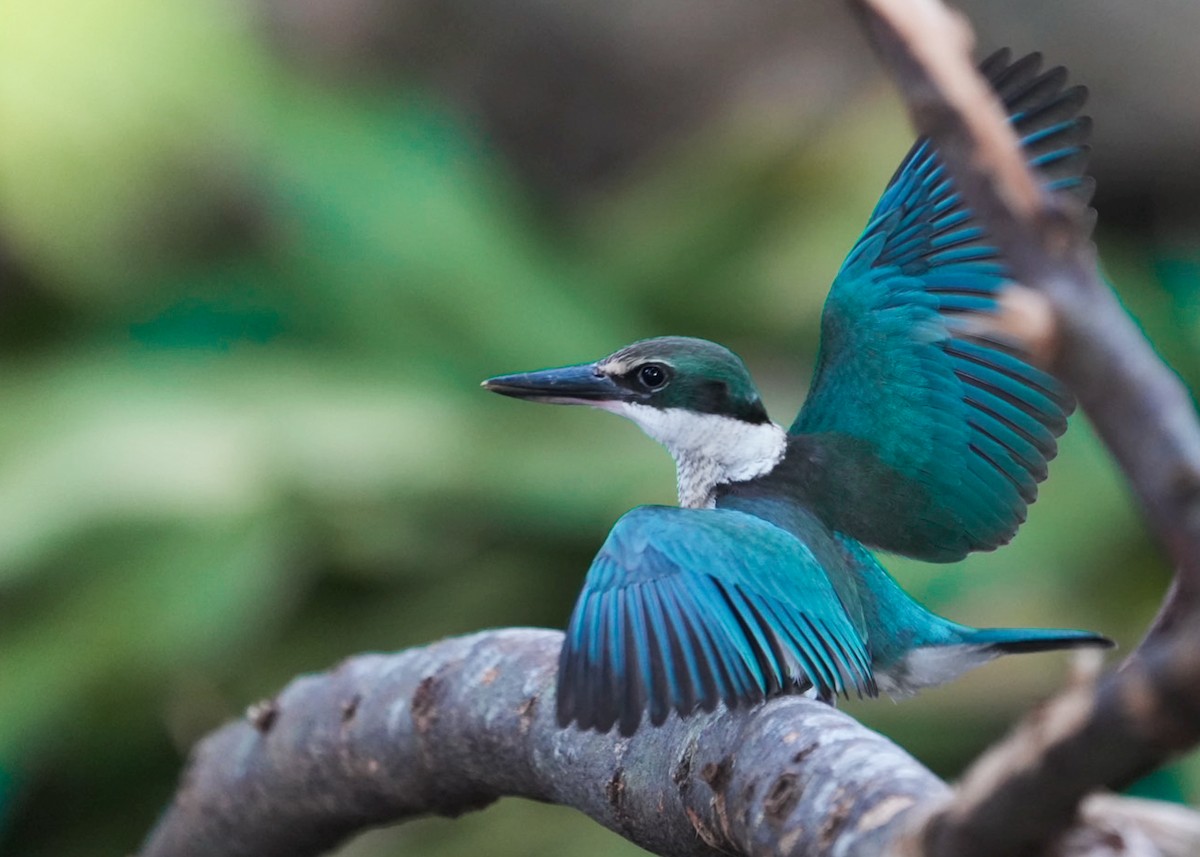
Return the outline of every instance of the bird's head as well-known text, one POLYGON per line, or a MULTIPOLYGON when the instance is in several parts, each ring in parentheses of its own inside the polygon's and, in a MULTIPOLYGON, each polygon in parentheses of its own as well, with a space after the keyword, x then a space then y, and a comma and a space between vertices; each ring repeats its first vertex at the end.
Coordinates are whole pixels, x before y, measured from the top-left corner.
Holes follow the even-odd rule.
POLYGON ((649 412, 680 412, 698 417, 715 416, 757 425, 769 421, 760 396, 742 360, 727 348, 705 340, 685 337, 663 337, 636 342, 594 362, 496 377, 483 382, 484 388, 510 397, 555 404, 583 404, 618 413, 640 423, 663 421, 649 412))
POLYGON ((783 457, 784 431, 770 421, 758 391, 741 359, 730 350, 709 341, 684 337, 662 337, 636 342, 594 362, 488 379, 482 386, 503 395, 546 403, 590 405, 632 419, 650 436, 666 446, 677 461, 682 505, 710 505, 714 486, 723 482, 741 481, 767 472, 783 457))

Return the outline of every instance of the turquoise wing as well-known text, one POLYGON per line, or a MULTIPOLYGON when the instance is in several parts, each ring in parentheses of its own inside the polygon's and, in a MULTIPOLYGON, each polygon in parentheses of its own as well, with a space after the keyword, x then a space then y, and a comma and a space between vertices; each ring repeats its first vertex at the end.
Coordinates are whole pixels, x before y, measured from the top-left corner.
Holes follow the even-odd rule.
POLYGON ((558 673, 557 710, 559 722, 606 732, 617 723, 622 734, 632 734, 648 711, 651 723, 661 724, 672 709, 684 716, 698 709, 710 711, 722 700, 731 708, 814 686, 822 698, 852 693, 874 695, 877 691, 865 642, 848 617, 824 571, 804 543, 774 524, 741 512, 640 506, 619 519, 591 566, 567 629, 558 673))
MULTIPOLYGON (((808 500, 829 526, 876 547, 925 559, 944 562, 1006 543, 1024 520, 1075 403, 1061 383, 1032 365, 1017 343, 987 330, 986 318, 998 312, 1001 291, 1010 280, 1006 265, 960 197, 929 140, 919 140, 892 178, 865 231, 836 278, 823 313, 820 354, 810 394, 790 430, 807 447, 810 464, 808 500)), ((1089 199, 1093 182, 1084 175, 1090 119, 1077 115, 1087 96, 1083 87, 1067 88, 1064 68, 1042 72, 1037 54, 1012 62, 1003 51, 980 66, 1005 104, 1028 159, 1049 189, 1089 199)))

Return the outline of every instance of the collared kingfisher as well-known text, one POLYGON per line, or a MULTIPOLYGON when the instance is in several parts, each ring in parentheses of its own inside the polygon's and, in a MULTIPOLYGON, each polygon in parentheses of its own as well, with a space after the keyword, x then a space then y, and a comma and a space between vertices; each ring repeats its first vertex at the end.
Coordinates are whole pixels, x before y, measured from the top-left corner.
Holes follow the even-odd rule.
MULTIPOLYGON (((639 341, 592 363, 498 377, 483 382, 493 392, 532 401, 588 405, 629 418, 668 449, 677 464, 679 507, 642 506, 620 517, 592 564, 563 641, 557 683, 557 713, 560 724, 632 734, 646 715, 657 726, 671 714, 751 704, 778 694, 810 692, 827 702, 842 694, 902 696, 949 680, 1001 654, 1113 644, 1102 635, 1075 630, 970 628, 937 616, 908 596, 867 549, 871 547, 939 563, 1006 544, 1026 517, 1075 401, 1061 383, 1035 366, 1018 341, 992 324, 1009 281, 1007 266, 961 198, 929 139, 921 139, 902 162, 834 282, 823 312, 817 366, 807 399, 788 430, 771 421, 742 360, 721 345, 682 336, 639 341)), ((1038 54, 1013 61, 1005 50, 984 61, 980 68, 1005 106, 1029 161, 1049 191, 1090 199, 1093 182, 1084 174, 1090 119, 1079 115, 1087 90, 1067 85, 1063 67, 1042 71, 1038 54)))

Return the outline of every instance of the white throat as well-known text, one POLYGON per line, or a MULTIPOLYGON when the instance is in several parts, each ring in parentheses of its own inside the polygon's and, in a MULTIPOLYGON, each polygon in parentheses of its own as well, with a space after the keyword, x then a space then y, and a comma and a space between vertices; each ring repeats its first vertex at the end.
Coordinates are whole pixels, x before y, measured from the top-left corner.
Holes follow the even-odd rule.
POLYGON ((700 414, 680 408, 661 409, 634 403, 612 402, 603 407, 633 420, 652 438, 664 445, 676 460, 679 501, 681 506, 689 508, 711 508, 715 502, 715 490, 718 485, 749 480, 769 473, 783 458, 786 450, 786 433, 780 426, 771 422, 756 424, 717 414, 700 414))

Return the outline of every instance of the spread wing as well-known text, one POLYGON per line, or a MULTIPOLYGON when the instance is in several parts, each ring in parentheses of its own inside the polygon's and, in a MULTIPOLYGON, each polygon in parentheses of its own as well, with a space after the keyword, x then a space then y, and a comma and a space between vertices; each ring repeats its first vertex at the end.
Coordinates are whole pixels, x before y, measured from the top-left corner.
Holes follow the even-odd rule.
POLYGON ((698 708, 711 712, 720 699, 732 707, 815 686, 823 698, 853 692, 875 696, 876 688, 864 640, 850 621, 826 575, 806 546, 791 534, 763 520, 737 511, 639 507, 621 517, 593 562, 568 627, 560 659, 556 708, 560 723, 606 731, 618 723, 622 734, 632 734, 647 709, 651 723, 661 724, 672 709, 685 716, 698 708))
MULTIPOLYGON (((809 446, 816 467, 812 503, 830 526, 874 546, 930 560, 946 561, 1006 543, 1024 520, 1075 403, 1062 384, 1030 364, 1016 342, 983 332, 1010 278, 1004 263, 969 209, 964 206, 929 140, 917 141, 887 187, 867 227, 836 278, 823 313, 820 355, 810 395, 790 430, 809 446)), ((1037 54, 1010 63, 1005 51, 986 60, 981 68, 1006 106, 1029 161, 1050 189, 1090 198, 1093 182, 1084 175, 1090 119, 1077 115, 1087 96, 1083 87, 1066 88, 1066 71, 1060 67, 1042 72, 1037 54)))

